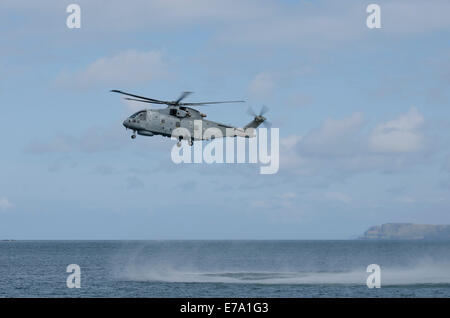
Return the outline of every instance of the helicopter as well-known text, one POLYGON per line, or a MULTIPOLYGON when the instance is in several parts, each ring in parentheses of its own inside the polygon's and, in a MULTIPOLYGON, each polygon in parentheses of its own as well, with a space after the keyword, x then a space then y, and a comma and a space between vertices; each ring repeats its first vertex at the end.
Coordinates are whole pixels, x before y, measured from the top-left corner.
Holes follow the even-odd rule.
POLYGON ((110 91, 128 96, 123 99, 146 103, 163 105, 167 105, 167 108, 157 109, 143 109, 133 114, 123 121, 123 125, 127 129, 131 129, 133 133, 130 138, 135 139, 136 135, 149 136, 161 135, 167 137, 174 137, 178 139, 177 146, 181 147, 181 141, 186 139, 191 147, 196 140, 204 140, 213 139, 217 136, 205 134, 205 131, 210 128, 218 129, 221 132, 220 137, 241 137, 250 138, 255 137, 254 130, 263 123, 267 126, 271 125, 263 115, 268 111, 267 106, 263 106, 259 114, 257 114, 250 108, 246 111, 255 118, 242 128, 236 127, 204 119, 208 115, 188 106, 203 106, 212 104, 233 103, 241 103, 246 102, 241 100, 229 101, 193 102, 187 103, 182 101, 193 92, 186 91, 182 93, 179 98, 173 101, 167 101, 155 99, 137 95, 114 89, 110 91), (180 133, 183 127, 186 134, 180 133))

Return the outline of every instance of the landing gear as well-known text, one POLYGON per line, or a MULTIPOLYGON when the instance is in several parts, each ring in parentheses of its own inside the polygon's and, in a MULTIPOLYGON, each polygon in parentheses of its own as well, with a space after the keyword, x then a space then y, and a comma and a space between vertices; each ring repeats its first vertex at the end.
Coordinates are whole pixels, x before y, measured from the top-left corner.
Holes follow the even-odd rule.
MULTIPOLYGON (((182 145, 182 140, 184 139, 183 136, 179 136, 178 138, 177 147, 181 147, 182 145)), ((189 146, 193 146, 194 139, 192 138, 188 141, 187 141, 189 145, 189 146)))
POLYGON ((135 139, 136 138, 136 134, 134 132, 131 136, 131 139, 135 139))

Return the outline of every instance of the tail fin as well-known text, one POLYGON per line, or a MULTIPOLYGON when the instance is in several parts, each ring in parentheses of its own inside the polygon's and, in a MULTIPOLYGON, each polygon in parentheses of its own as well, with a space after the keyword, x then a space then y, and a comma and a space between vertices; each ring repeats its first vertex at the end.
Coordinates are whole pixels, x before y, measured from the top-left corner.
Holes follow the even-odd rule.
POLYGON ((261 116, 256 116, 251 122, 244 126, 244 130, 248 128, 256 128, 260 126, 266 119, 265 117, 261 116))

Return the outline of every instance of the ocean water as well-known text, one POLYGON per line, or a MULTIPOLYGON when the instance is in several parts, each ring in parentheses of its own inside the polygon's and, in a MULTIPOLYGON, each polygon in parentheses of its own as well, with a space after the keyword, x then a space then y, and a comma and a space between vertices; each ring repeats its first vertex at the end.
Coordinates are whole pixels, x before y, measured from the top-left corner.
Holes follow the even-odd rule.
POLYGON ((0 297, 450 297, 450 242, 438 241, 372 241, 347 240, 343 241, 28 241, 0 242, 0 297), (65 270, 69 264, 78 264, 81 269, 81 289, 67 289, 66 280, 69 274, 65 270), (369 264, 378 264, 381 268, 381 288, 370 289, 365 285, 368 274, 365 270, 369 264))

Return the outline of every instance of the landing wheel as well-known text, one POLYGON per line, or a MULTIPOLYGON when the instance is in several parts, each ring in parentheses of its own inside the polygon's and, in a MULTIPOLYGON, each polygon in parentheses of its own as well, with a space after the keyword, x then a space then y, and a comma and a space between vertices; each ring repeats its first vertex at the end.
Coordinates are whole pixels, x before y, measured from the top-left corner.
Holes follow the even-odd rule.
POLYGON ((131 139, 135 139, 136 137, 136 135, 134 133, 132 136, 131 134, 131 139))

